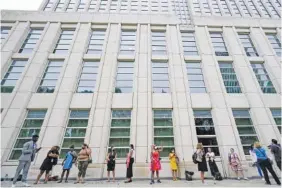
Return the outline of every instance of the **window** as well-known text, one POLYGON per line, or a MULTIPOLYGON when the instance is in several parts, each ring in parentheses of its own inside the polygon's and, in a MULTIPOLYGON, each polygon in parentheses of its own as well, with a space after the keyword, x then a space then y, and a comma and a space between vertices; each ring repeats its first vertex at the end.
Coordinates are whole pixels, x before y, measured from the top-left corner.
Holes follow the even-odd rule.
POLYGON ((215 55, 218 56, 229 56, 229 54, 225 44, 224 39, 222 35, 222 33, 218 32, 213 32, 211 33, 210 34, 212 43, 215 51, 215 55))
POLYGON ((235 14, 236 15, 241 16, 241 14, 239 8, 236 3, 235 0, 230 0, 229 3, 230 1, 230 5, 232 9, 235 14))
POLYGON ((50 60, 43 76, 39 87, 37 91, 37 93, 53 93, 55 89, 56 83, 59 77, 60 73, 61 70, 64 62, 63 61, 59 61, 51 60, 51 62, 50 60))
POLYGON ((261 11, 264 15, 264 16, 269 18, 270 16, 270 15, 265 7, 261 1, 262 0, 256 0, 258 5, 259 6, 261 11))
POLYGON ((186 62, 186 66, 188 81, 189 86, 191 94, 192 93, 206 93, 206 89, 204 79, 202 72, 201 63, 197 62, 186 62))
POLYGON ((116 0, 112 0, 110 6, 110 12, 117 12, 118 1, 116 0))
POLYGON ((73 10, 74 10, 75 6, 76 0, 70 0, 70 1, 67 7, 66 11, 69 12, 73 10))
POLYGON ((90 3, 88 11, 91 12, 95 12, 95 11, 97 4, 97 0, 91 0, 90 3))
POLYGON ((87 52, 87 54, 101 54, 102 52, 105 36, 106 30, 93 30, 91 36, 87 52))
POLYGON ((128 7, 129 3, 128 0, 121 0, 121 4, 120 11, 121 13, 128 12, 127 9, 128 11, 128 7))
POLYGON ((74 144, 74 148, 77 153, 81 150, 81 146, 84 142, 85 137, 88 124, 89 112, 89 110, 71 110, 70 113, 68 123, 65 132, 64 137, 61 148, 60 157, 60 158, 64 158, 65 155, 68 151, 70 146, 74 144))
MULTIPOLYGON (((168 12, 168 1, 166 0, 161 0, 160 4, 161 2, 161 12, 169 13, 168 12)), ((187 9, 187 7, 184 8, 187 9)), ((186 4, 185 6, 187 6, 186 4)))
POLYGON ((276 91, 275 89, 263 64, 259 63, 251 63, 251 65, 256 76, 258 82, 260 86, 263 93, 276 93, 276 91))
POLYGON ((1 82, 1 92, 4 93, 11 93, 13 90, 24 69, 26 64, 27 64, 27 60, 13 60, 13 61, 7 72, 1 82))
POLYGON ((71 44, 73 37, 75 31, 73 30, 62 30, 59 38, 56 45, 54 50, 53 53, 59 54, 63 54, 67 53, 71 44))
POLYGON ((153 114, 154 120, 153 118, 154 138, 154 144, 157 146, 163 146, 163 151, 160 153, 161 157, 167 157, 170 150, 174 148, 174 134, 173 127, 172 110, 153 110, 153 114))
POLYGON ((136 36, 136 32, 135 30, 129 31, 131 30, 122 30, 121 35, 120 47, 119 52, 121 54, 129 54, 133 55, 135 51, 136 36))
POLYGON ((160 8, 159 9, 159 5, 158 0, 152 0, 151 3, 151 11, 154 12, 158 12, 160 8))
POLYGON ((232 63, 228 63, 220 62, 219 65, 221 74, 226 90, 227 93, 241 93, 241 91, 239 83, 237 79, 236 74, 233 67, 232 63))
POLYGON ((156 93, 166 93, 170 92, 169 85, 169 78, 168 67, 168 63, 166 62, 152 62, 152 80, 153 92, 156 93))
POLYGON ((44 121, 45 115, 47 110, 28 110, 26 117, 24 121, 20 132, 14 145, 9 159, 12 160, 18 160, 22 153, 23 144, 31 140, 31 137, 34 135, 39 135, 41 128, 42 125, 44 121))
POLYGON ((251 8, 252 12, 254 17, 261 17, 261 16, 256 7, 253 1, 254 0, 247 0, 248 3, 250 8, 251 8))
POLYGON ((42 31, 44 30, 41 29, 31 29, 27 37, 24 42, 19 51, 19 53, 31 53, 35 47, 37 43, 38 40, 40 39, 42 31))
POLYGON ((253 42, 252 42, 249 34, 245 34, 241 33, 243 34, 239 34, 239 37, 242 44, 244 48, 245 52, 247 56, 259 56, 257 52, 255 47, 254 46, 253 42))
POLYGON ((193 110, 196 130, 198 141, 198 143, 202 143, 206 152, 208 147, 212 148, 212 149, 216 156, 219 156, 220 154, 218 146, 218 143, 216 138, 216 134, 212 117, 211 112, 210 110, 193 110))
POLYGON ((226 2, 226 0, 220 0, 220 3, 223 9, 224 14, 228 16, 231 16, 231 13, 228 6, 226 2))
POLYGON ((148 0, 141 0, 141 12, 148 12, 149 10, 149 5, 148 0))
POLYGON ((246 15, 244 16, 251 17, 251 14, 248 8, 247 7, 246 2, 243 0, 239 0, 238 3, 241 8, 242 12, 246 15))
POLYGON ((268 9, 269 9, 272 16, 272 17, 276 18, 280 18, 280 16, 278 12, 276 10, 274 6, 270 0, 266 0, 265 4, 267 5, 268 9))
POLYGON ((152 55, 163 55, 167 54, 166 45, 166 32, 164 31, 152 31, 151 34, 151 39, 152 45, 151 43, 152 47, 151 45, 152 52, 152 55))
POLYGON ((79 12, 84 11, 84 10, 86 6, 86 0, 79 0, 79 2, 77 10, 79 12))
POLYGON ((200 5, 198 0, 193 0, 193 8, 196 16, 197 15, 201 15, 201 10, 200 5))
POLYGON ((214 14, 218 16, 222 16, 219 6, 218 2, 216 1, 218 0, 211 0, 211 4, 214 11, 214 14))
POLYGON ((175 0, 171 1, 172 3, 172 5, 174 14, 178 17, 181 22, 181 24, 185 24, 189 23, 188 12, 188 6, 186 1, 182 0, 175 0))
POLYGON ((127 154, 129 150, 130 140, 130 136, 131 116, 131 110, 112 110, 112 115, 110 131, 109 146, 108 144, 109 147, 114 146, 117 153, 117 157, 120 158, 126 158, 127 154))
POLYGON ((106 0, 101 0, 99 10, 99 12, 106 12, 106 9, 108 1, 106 0))
POLYGON ((281 109, 271 109, 271 112, 277 126, 280 133, 281 135, 281 109))
POLYGON ((266 34, 270 43, 271 43, 271 45, 275 52, 277 56, 281 57, 281 43, 278 38, 276 34, 273 34, 270 33, 266 34))
POLYGON ((118 62, 118 66, 117 70, 116 81, 115 93, 131 93, 132 91, 133 84, 134 66, 134 62, 118 62))
POLYGON ((78 94, 79 93, 93 93, 95 89, 97 76, 98 74, 99 66, 100 62, 98 61, 85 61, 83 64, 83 65, 79 81, 77 89, 78 94))
POLYGON ((204 12, 206 15, 211 15, 211 10, 209 5, 208 0, 201 0, 204 12))
POLYGON ((131 0, 131 12, 138 12, 138 0, 131 0))
POLYGON ((56 12, 60 12, 63 11, 63 7, 64 7, 65 0, 60 0, 57 5, 56 9, 55 10, 56 12))
POLYGON ((280 11, 281 4, 282 3, 278 0, 274 0, 273 2, 280 11))
POLYGON ((255 128, 254 128, 252 120, 249 113, 249 110, 235 110, 233 109, 232 111, 239 135, 244 152, 245 155, 249 155, 249 151, 250 145, 257 141, 259 141, 258 140, 255 128))
POLYGON ((10 30, 11 30, 11 27, 1 27, 1 39, 0 44, 6 39, 8 35, 10 30))
POLYGON ((49 0, 46 5, 44 9, 44 11, 51 11, 52 9, 52 7, 56 0, 49 0))

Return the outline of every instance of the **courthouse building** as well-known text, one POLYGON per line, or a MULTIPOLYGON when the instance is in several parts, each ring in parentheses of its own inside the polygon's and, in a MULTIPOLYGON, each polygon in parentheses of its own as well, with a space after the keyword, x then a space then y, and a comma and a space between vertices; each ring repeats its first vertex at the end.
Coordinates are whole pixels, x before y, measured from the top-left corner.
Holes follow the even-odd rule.
MULTIPOLYGON (((265 148, 273 138, 280 140, 281 134, 281 0, 44 0, 37 11, 25 11, 5 10, 1 12, 1 155, 2 178, 6 175, 13 178, 23 144, 34 134, 39 134, 38 146, 42 147, 31 166, 29 178, 33 179, 38 174, 40 166, 50 148, 55 145, 61 146, 61 158, 63 158, 69 146, 73 144, 78 151, 83 143, 87 143, 91 147, 93 162, 87 170, 87 178, 106 178, 105 158, 109 147, 114 146, 118 153, 116 172, 118 178, 125 178, 125 160, 130 144, 135 144, 134 178, 150 178, 149 170, 151 145, 163 146, 161 178, 171 176, 168 158, 168 154, 171 148, 175 148, 180 160, 181 177, 185 168, 197 172, 197 167, 192 161, 192 155, 198 142, 202 142, 205 148, 211 147, 216 154, 216 161, 224 177, 234 176, 228 164, 228 153, 232 147, 239 155, 248 176, 257 176, 256 169, 250 166, 249 146, 255 141, 260 141, 265 148)), ((61 164, 54 169, 56 174, 60 174, 61 164)), ((78 169, 74 168, 70 176, 75 177, 78 169)))

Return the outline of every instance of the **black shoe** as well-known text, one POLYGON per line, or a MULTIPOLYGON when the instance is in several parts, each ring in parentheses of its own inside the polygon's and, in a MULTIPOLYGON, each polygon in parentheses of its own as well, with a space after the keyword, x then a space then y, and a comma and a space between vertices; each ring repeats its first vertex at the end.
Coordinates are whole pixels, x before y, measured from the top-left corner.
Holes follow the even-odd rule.
POLYGON ((62 183, 61 179, 60 181, 56 182, 58 183, 62 183))
POLYGON ((155 183, 153 179, 150 183, 151 185, 155 183))
POLYGON ((271 183, 269 182, 264 183, 267 185, 271 185, 271 183))
POLYGON ((161 181, 159 180, 156 181, 159 183, 161 183, 161 181))

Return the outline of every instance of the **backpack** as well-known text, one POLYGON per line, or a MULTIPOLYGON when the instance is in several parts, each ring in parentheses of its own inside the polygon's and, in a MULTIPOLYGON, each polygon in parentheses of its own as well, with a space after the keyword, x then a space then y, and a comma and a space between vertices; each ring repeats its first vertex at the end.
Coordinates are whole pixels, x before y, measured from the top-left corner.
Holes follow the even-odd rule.
POLYGON ((223 179, 220 173, 221 172, 216 172, 215 175, 215 179, 219 181, 222 181, 223 179))
POLYGON ((197 158, 197 153, 195 152, 192 156, 193 163, 196 164, 198 163, 197 158))

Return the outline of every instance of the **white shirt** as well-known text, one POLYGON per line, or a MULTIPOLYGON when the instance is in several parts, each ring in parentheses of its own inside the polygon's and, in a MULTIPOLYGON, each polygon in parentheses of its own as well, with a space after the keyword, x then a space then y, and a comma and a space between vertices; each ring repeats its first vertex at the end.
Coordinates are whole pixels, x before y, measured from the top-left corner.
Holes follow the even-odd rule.
POLYGON ((206 155, 206 156, 208 159, 209 160, 214 161, 215 157, 215 156, 214 152, 208 152, 206 155))
POLYGON ((135 150, 133 149, 131 149, 132 153, 131 158, 134 158, 135 154, 135 150))

